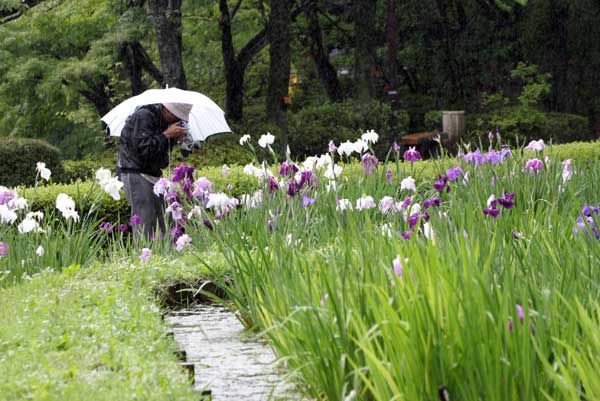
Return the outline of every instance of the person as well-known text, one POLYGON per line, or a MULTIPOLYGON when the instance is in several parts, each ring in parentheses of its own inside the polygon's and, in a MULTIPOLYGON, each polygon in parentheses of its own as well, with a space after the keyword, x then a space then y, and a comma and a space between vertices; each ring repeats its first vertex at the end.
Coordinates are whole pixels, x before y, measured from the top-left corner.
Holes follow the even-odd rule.
POLYGON ((158 227, 163 235, 166 231, 164 217, 164 200, 153 193, 154 185, 161 176, 161 170, 169 165, 170 151, 176 143, 186 135, 186 129, 181 122, 187 123, 192 106, 184 103, 166 103, 146 105, 137 108, 135 112, 127 118, 120 137, 120 147, 117 160, 117 173, 124 185, 126 198, 131 208, 131 214, 139 216, 141 224, 135 228, 134 235, 140 236, 142 229, 147 238, 152 238, 158 227))

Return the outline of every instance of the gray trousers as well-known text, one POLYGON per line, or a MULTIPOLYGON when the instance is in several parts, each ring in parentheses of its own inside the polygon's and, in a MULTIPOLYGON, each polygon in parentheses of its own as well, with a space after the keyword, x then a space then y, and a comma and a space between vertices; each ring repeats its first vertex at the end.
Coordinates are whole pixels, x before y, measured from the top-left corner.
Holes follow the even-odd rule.
POLYGON ((131 215, 139 215, 141 222, 141 227, 134 227, 133 230, 135 236, 141 235, 142 229, 147 238, 152 238, 158 227, 163 235, 166 233, 164 218, 164 199, 154 194, 153 189, 154 185, 139 174, 133 173, 122 173, 121 180, 124 184, 126 198, 131 207, 131 215))

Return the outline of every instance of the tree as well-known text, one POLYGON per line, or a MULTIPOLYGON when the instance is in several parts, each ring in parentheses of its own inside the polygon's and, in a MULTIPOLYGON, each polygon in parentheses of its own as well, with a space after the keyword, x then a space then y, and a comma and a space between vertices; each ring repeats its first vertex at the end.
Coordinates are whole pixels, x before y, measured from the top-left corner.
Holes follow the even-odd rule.
POLYGON ((340 83, 337 77, 337 72, 331 63, 329 59, 327 50, 324 45, 323 34, 319 21, 317 0, 307 0, 304 5, 304 14, 307 20, 307 33, 309 44, 309 48, 321 83, 326 91, 331 102, 340 102, 344 97, 340 83))
POLYGON ((230 119, 238 121, 242 119, 243 111, 244 74, 252 58, 265 47, 268 42, 267 38, 266 29, 262 29, 245 44, 240 52, 236 55, 233 43, 232 30, 232 21, 243 0, 239 0, 232 13, 230 13, 227 0, 219 0, 219 4, 220 16, 219 25, 221 32, 221 41, 226 83, 226 114, 230 119))
POLYGON ((269 83, 266 103, 267 117, 269 121, 275 123, 279 128, 281 132, 281 143, 284 148, 287 144, 287 118, 284 100, 288 95, 289 81, 291 65, 291 45, 290 47, 292 17, 291 10, 291 2, 286 0, 271 0, 270 4, 271 8, 268 27, 269 51, 270 58, 269 65, 269 83))
POLYGON ((182 25, 181 6, 182 0, 148 0, 149 14, 153 22, 156 33, 158 46, 164 78, 164 83, 172 87, 176 87, 182 89, 187 89, 187 83, 183 65, 182 54, 182 25))
POLYGON ((375 96, 375 85, 373 81, 373 76, 377 68, 376 56, 375 52, 377 45, 376 12, 377 0, 354 0, 352 6, 352 18, 354 25, 354 67, 356 86, 356 98, 363 100, 367 100, 375 96))

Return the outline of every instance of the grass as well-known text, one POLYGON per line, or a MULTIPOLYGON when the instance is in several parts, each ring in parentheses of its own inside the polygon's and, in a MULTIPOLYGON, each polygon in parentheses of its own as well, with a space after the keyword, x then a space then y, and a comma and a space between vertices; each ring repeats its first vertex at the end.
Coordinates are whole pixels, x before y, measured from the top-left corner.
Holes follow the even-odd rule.
POLYGON ((198 277, 207 273, 183 258, 176 261, 169 261, 153 255, 145 266, 129 259, 121 259, 110 265, 96 264, 84 269, 75 264, 66 268, 60 273, 43 272, 13 287, 0 290, 0 372, 0 399, 5 400, 126 400, 198 400, 198 393, 193 391, 186 374, 178 365, 174 354, 175 346, 171 338, 165 335, 166 329, 151 290, 168 279, 198 277))

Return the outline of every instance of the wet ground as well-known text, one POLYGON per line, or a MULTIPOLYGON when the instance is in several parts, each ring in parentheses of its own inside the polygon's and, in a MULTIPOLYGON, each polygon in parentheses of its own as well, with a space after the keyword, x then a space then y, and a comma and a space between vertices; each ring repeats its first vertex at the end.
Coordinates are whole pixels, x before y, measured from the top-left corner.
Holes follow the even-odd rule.
POLYGON ((175 340, 186 353, 188 362, 194 363, 195 387, 200 391, 207 388, 211 391, 211 401, 222 401, 245 400, 250 401, 283 400, 296 401, 302 399, 284 379, 285 371, 280 364, 275 364, 276 356, 271 348, 263 342, 249 336, 235 316, 224 307, 210 304, 203 304, 187 309, 182 309, 172 312, 165 320, 171 326, 175 340))

